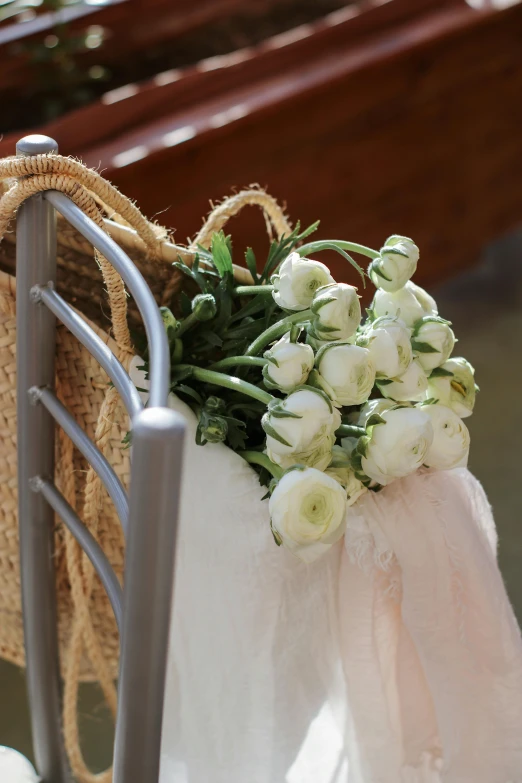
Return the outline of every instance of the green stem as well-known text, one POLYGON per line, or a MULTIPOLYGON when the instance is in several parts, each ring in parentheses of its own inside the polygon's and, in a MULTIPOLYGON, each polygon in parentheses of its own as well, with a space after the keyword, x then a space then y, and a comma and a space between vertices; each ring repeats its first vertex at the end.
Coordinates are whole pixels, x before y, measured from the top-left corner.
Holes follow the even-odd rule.
POLYGON ((242 380, 239 378, 218 372, 215 372, 191 365, 177 365, 175 370, 190 370, 193 378, 202 382, 227 388, 254 398, 267 405, 274 399, 272 395, 252 384, 242 380))
POLYGON ((354 437, 358 438, 366 435, 366 431, 364 427, 361 427, 353 425, 348 425, 342 424, 335 433, 337 437, 354 437))
POLYGON ((269 471, 273 477, 279 480, 282 476, 284 472, 283 469, 278 466, 271 461, 266 454, 255 451, 239 451, 238 454, 249 463, 259 465, 269 471))
POLYGON ((260 353, 265 346, 285 334, 291 328, 292 324, 301 322, 303 323, 309 321, 312 313, 309 309, 291 315, 277 322, 267 329, 252 342, 245 353, 246 356, 253 356, 260 353))
POLYGON ((184 333, 189 329, 200 322, 194 313, 190 313, 184 320, 180 322, 176 330, 175 335, 176 338, 180 337, 184 333))
POLYGON ((267 363, 266 359, 260 357, 246 356, 234 356, 225 358, 211 365, 208 369, 211 370, 221 370, 229 367, 240 366, 257 366, 262 367, 267 363))
POLYGON ((262 294, 271 294, 274 288, 273 285, 249 285, 245 286, 237 286, 235 289, 235 293, 239 296, 253 295, 262 294))
MULTIPOLYGON (((341 240, 328 240, 328 244, 334 244, 344 250, 351 251, 363 255, 372 259, 379 257, 380 253, 372 249, 360 244, 341 240)), ((325 243, 325 240, 322 241, 310 242, 296 249, 301 256, 311 253, 320 251, 325 243)))
POLYGON ((183 344, 180 339, 176 338, 173 345, 171 352, 171 360, 172 364, 176 364, 180 363, 183 357, 183 344))

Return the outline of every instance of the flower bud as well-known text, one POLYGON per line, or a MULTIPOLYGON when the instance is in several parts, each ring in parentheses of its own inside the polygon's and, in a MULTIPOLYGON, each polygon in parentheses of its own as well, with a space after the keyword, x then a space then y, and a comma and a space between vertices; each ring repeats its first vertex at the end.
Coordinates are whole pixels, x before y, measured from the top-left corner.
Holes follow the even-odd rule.
POLYGON ((335 433, 341 422, 341 416, 324 393, 318 390, 302 389, 292 393, 283 400, 275 400, 269 404, 268 409, 261 422, 266 435, 266 450, 271 461, 286 469, 298 464, 307 465, 324 471, 331 459, 331 452, 335 439, 335 433))
POLYGON ((208 442, 213 443, 217 443, 225 441, 228 433, 228 424, 226 418, 217 414, 211 413, 203 409, 201 412, 196 435, 196 441, 199 445, 203 445, 208 442))
POLYGON ((356 287, 343 283, 334 283, 322 287, 316 292, 311 305, 312 315, 310 335, 317 340, 329 342, 339 340, 346 340, 354 334, 359 326, 361 319, 361 310, 356 287))
POLYGON ((418 362, 414 359, 407 370, 400 378, 395 378, 387 380, 377 380, 377 384, 382 394, 386 397, 396 401, 405 402, 416 402, 426 399, 426 393, 428 389, 428 379, 424 371, 418 362))
POLYGON ((216 302, 213 294, 197 294, 192 301, 192 312, 199 321, 208 321, 215 317, 217 310, 216 302))
POLYGON ((271 276, 274 287, 273 297, 280 308, 297 311, 309 308, 318 288, 335 282, 328 269, 324 264, 307 258, 303 258, 296 252, 292 252, 285 260, 280 267, 277 274, 271 276))
POLYGON ((458 415, 448 407, 438 404, 422 404, 418 407, 429 416, 434 432, 434 438, 424 460, 425 465, 441 470, 447 470, 467 465, 470 441, 469 431, 464 423, 458 415))
POLYGON ((426 316, 416 323, 414 329, 412 337, 412 347, 417 360, 428 374, 434 369, 445 363, 452 353, 455 343, 455 336, 448 322, 436 316, 426 316))
POLYGON ((381 416, 384 422, 368 428, 369 437, 360 439, 358 449, 362 457, 361 462, 363 472, 379 484, 386 485, 398 478, 414 473, 424 462, 427 452, 433 441, 433 429, 429 417, 424 411, 417 408, 398 408, 382 412, 381 416))
POLYGON ((268 350, 263 355, 269 361, 263 368, 264 383, 267 388, 277 388, 285 392, 293 391, 298 386, 305 384, 314 364, 314 351, 309 345, 291 342, 288 332, 268 350))
POLYGON ((164 326, 167 331, 171 328, 176 329, 178 322, 174 315, 168 307, 162 306, 164 307, 160 307, 160 311, 164 326))
POLYGON ((370 395, 375 381, 375 369, 368 350, 358 346, 343 342, 341 343, 330 343, 322 347, 316 357, 317 374, 314 374, 313 382, 324 390, 335 404, 339 406, 350 405, 359 405, 366 401, 370 395))
POLYGON ((475 383, 474 376, 474 367, 462 357, 455 357, 447 361, 440 367, 433 370, 429 378, 427 397, 433 399, 450 408, 461 418, 469 417, 472 413, 478 388, 475 383))
POLYGON ((413 327, 416 322, 425 316, 437 315, 437 306, 435 300, 422 288, 409 281, 404 287, 395 292, 390 293, 382 289, 377 289, 371 308, 375 317, 390 316, 399 318, 409 327, 413 327))
POLYGON ((410 331, 402 321, 397 318, 384 316, 370 322, 365 330, 357 340, 357 344, 368 349, 376 369, 377 378, 397 378, 406 372, 413 358, 411 344, 410 331))
POLYGON ((353 505, 356 501, 367 489, 355 475, 351 462, 350 455, 340 446, 335 445, 332 450, 332 460, 325 473, 336 480, 345 488, 347 496, 347 506, 353 505))
POLYGON ((416 271, 419 254, 419 249, 410 238, 394 235, 389 238, 381 249, 380 256, 372 261, 368 269, 368 273, 375 286, 388 292, 395 292, 404 287, 416 271))

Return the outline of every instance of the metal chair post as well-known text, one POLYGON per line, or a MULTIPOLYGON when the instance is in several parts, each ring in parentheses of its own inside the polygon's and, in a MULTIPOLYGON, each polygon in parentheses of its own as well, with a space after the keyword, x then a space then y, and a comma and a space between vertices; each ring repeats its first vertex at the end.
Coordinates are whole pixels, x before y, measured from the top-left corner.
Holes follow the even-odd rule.
MULTIPOLYGON (((93 563, 108 594, 122 635, 118 710, 114 759, 114 783, 158 783, 162 718, 180 492, 184 419, 167 407, 170 371, 169 348, 159 309, 143 277, 122 249, 63 193, 50 190, 28 199, 19 209, 17 227, 17 372, 19 513, 23 611, 29 696, 36 764, 43 783, 70 783, 71 776, 62 739, 60 682, 53 547, 54 512, 59 515, 93 563), (150 399, 147 411, 124 368, 99 337, 55 290, 56 264, 56 209, 118 270, 141 312, 148 340, 150 360, 150 399), (99 362, 117 388, 130 417, 133 436, 130 500, 111 466, 54 394, 56 317, 61 321, 99 362), (56 421, 99 474, 114 503, 127 540, 123 594, 112 568, 99 545, 54 484, 54 428, 56 421)), ((57 144, 47 137, 31 136, 19 141, 17 152, 24 155, 57 152, 57 144)))
MULTIPOLYGON (((55 317, 46 307, 36 306, 31 297, 32 287, 56 281, 56 211, 45 199, 43 194, 36 194, 26 201, 18 210, 16 267, 17 289, 17 361, 18 501, 22 597, 28 689, 34 750, 38 770, 45 783, 67 783, 70 779, 61 730, 61 684, 59 668, 55 582, 53 559, 54 512, 41 493, 32 491, 30 482, 37 476, 54 478, 54 420, 44 407, 31 402, 29 391, 32 387, 54 388, 55 364, 55 317)), ((21 140, 17 145, 17 154, 31 155, 58 151, 56 142, 46 137, 31 136, 21 140)))

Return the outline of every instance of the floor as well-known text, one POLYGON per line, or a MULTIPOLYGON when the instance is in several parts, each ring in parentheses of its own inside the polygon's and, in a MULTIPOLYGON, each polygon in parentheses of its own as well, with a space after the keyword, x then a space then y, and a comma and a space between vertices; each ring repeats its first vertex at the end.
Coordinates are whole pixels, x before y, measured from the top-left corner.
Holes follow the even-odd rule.
MULTIPOLYGON (((474 269, 431 292, 438 300, 440 314, 451 320, 459 340, 457 353, 466 357, 476 367, 476 377, 480 388, 475 415, 467 420, 472 436, 470 467, 482 482, 493 506, 499 533, 499 560, 509 594, 520 622, 522 618, 522 464, 518 436, 522 437, 522 364, 521 360, 522 332, 522 230, 497 242, 485 251, 483 259, 474 269)), ((23 674, 14 667, 0 662, 0 744, 11 745, 31 757, 29 728, 23 674)), ((92 686, 84 686, 80 697, 81 731, 87 760, 95 770, 102 769, 110 758, 111 738, 107 716, 98 690, 92 686)))

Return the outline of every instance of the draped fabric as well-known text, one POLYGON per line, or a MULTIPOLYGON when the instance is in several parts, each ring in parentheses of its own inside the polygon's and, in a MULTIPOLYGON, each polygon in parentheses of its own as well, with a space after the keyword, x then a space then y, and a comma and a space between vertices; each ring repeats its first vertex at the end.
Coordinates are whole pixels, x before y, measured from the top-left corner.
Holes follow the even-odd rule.
MULTIPOLYGON (((368 493, 350 510, 346 538, 309 566, 275 545, 269 529, 268 507, 254 471, 237 455, 221 444, 198 447, 194 443, 195 420, 188 408, 172 396, 171 405, 184 413, 188 426, 163 732, 161 783, 511 783, 522 783, 522 640, 496 564, 496 535, 490 508, 482 488, 467 470, 421 473, 393 483, 378 494, 368 493)), ((131 378, 142 388, 146 383, 134 366, 131 378)))

